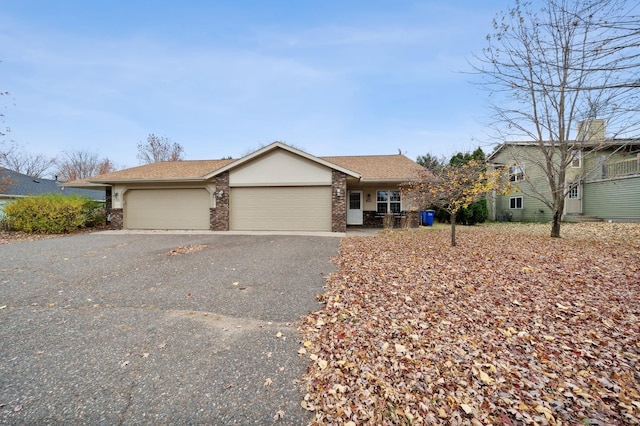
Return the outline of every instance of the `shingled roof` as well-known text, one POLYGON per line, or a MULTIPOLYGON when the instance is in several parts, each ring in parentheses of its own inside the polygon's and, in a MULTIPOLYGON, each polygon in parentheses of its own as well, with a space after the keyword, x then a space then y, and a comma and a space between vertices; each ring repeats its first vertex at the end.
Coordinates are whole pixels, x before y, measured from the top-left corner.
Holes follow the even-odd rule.
POLYGON ((198 179, 220 168, 233 162, 235 160, 189 160, 187 161, 159 162, 135 167, 101 175, 88 179, 91 182, 113 182, 135 180, 181 180, 198 179))
POLYGON ((361 175, 363 181, 405 181, 418 178, 420 173, 423 169, 422 167, 405 156, 396 154, 396 155, 347 156, 320 157, 324 160, 342 167, 356 172, 361 175))
POLYGON ((105 200, 105 190, 100 190, 65 188, 60 185, 63 183, 56 180, 40 178, 36 178, 7 169, 0 167, 0 178, 8 180, 9 186, 1 195, 5 197, 15 197, 55 193, 66 195, 74 194, 87 196, 94 200, 105 200))
MULTIPOLYGON (((197 160, 166 162, 160 162, 139 166, 97 176, 87 179, 66 183, 65 186, 86 187, 95 185, 134 181, 193 181, 204 180, 229 166, 234 167, 232 163, 243 160, 233 160, 197 160)), ((354 173, 360 176, 362 181, 396 181, 400 182, 414 179, 418 177, 423 168, 403 155, 396 154, 394 155, 344 156, 316 157, 317 159, 354 173)))

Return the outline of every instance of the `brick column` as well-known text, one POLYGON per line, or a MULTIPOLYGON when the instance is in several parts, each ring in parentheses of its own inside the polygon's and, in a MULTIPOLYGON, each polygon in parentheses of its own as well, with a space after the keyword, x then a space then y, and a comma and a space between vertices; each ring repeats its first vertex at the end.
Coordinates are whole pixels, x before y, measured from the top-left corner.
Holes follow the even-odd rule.
POLYGON ((347 195, 346 174, 335 170, 332 170, 332 232, 346 232, 347 195))
POLYGON ((229 173, 225 172, 220 175, 216 176, 216 191, 214 196, 216 197, 216 207, 211 209, 210 210, 210 229, 216 231, 229 231, 229 173), (221 190, 223 195, 219 195, 221 190))
POLYGON ((119 230, 123 229, 123 209, 119 208, 113 208, 109 210, 110 218, 110 228, 115 230, 119 230))

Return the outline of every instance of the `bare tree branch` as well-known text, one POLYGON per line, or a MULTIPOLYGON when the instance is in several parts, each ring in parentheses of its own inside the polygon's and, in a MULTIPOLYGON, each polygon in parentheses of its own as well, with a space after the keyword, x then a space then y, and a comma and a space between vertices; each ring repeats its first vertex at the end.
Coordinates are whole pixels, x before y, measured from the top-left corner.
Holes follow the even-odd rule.
POLYGON ((148 137, 146 142, 141 142, 137 144, 138 152, 137 157, 142 164, 149 164, 164 161, 179 161, 184 160, 184 150, 183 146, 177 143, 173 143, 168 137, 159 137, 151 133, 148 137))
POLYGON ((70 181, 87 178, 93 176, 110 172, 115 171, 116 167, 108 158, 99 158, 99 154, 82 150, 64 153, 61 158, 56 161, 58 178, 63 181, 70 181))
POLYGON ((0 165, 10 170, 37 178, 41 178, 45 176, 46 172, 50 170, 55 164, 55 158, 48 158, 41 154, 31 154, 24 152, 20 152, 14 148, 1 157, 0 155, 0 165))

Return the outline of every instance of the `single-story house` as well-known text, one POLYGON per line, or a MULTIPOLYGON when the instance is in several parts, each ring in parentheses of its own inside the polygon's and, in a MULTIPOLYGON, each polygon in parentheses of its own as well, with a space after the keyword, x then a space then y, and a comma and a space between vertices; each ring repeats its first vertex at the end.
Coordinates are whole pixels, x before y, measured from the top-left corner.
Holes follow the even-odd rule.
POLYGON ((418 177, 422 167, 403 155, 344 156, 340 157, 317 157, 282 143, 275 142, 242 158, 234 160, 201 160, 152 163, 69 183, 65 185, 85 188, 102 187, 106 190, 111 226, 116 229, 204 229, 220 231, 235 230, 275 230, 344 232, 348 224, 381 228, 384 215, 393 215, 397 223, 404 219, 417 226, 418 214, 411 200, 402 194, 401 185, 418 177))
POLYGON ((4 206, 17 199, 33 195, 38 195, 54 193, 66 195, 74 194, 87 196, 96 201, 105 202, 105 190, 101 187, 94 189, 63 187, 61 181, 41 178, 36 178, 4 168, 0 167, 0 218, 3 214, 4 206))

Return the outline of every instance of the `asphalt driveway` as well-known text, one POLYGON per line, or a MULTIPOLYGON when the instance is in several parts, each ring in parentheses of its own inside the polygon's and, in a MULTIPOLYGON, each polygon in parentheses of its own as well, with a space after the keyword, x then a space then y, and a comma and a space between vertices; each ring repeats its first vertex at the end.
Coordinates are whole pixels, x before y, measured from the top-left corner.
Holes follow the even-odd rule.
POLYGON ((306 360, 296 354, 300 345, 294 322, 307 313, 322 308, 314 296, 323 292, 326 275, 335 270, 329 259, 337 254, 339 238, 310 236, 242 235, 121 235, 87 234, 0 246, 0 424, 304 424, 312 417, 299 406, 304 390, 300 380, 306 369, 306 360))

